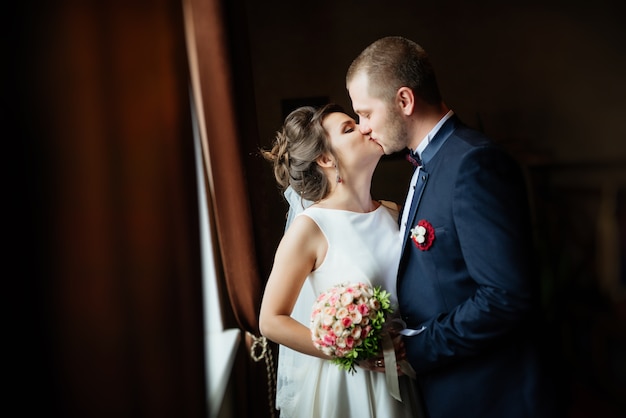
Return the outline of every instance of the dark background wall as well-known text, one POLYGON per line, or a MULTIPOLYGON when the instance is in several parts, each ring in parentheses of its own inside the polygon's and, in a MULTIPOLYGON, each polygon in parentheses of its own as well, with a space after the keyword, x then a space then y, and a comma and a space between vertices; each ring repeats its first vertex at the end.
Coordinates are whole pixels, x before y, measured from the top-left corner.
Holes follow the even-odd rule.
POLYGON ((421 43, 430 54, 446 101, 469 125, 481 126, 495 139, 510 142, 517 141, 526 152, 536 152, 561 162, 586 162, 614 160, 626 156, 626 127, 620 120, 626 106, 626 56, 623 43, 626 36, 621 2, 609 0, 592 2, 572 1, 530 1, 510 3, 486 0, 470 2, 456 0, 443 2, 352 0, 336 2, 320 1, 307 3, 270 1, 261 2, 247 1, 248 24, 257 112, 261 139, 268 140, 281 121, 281 99, 325 96, 349 108, 344 79, 347 67, 362 49, 377 38, 389 35, 401 35, 421 43))
MULTIPOLYGON (((539 272, 550 333, 545 343, 552 346, 570 416, 614 416, 626 409, 626 306, 625 302, 626 186, 626 76, 624 5, 618 1, 551 1, 500 2, 489 0, 470 2, 456 0, 441 2, 356 0, 303 2, 245 1, 247 25, 238 35, 248 40, 252 84, 247 93, 253 99, 260 146, 269 146, 284 117, 284 106, 290 101, 328 99, 352 110, 345 88, 345 73, 350 63, 365 46, 384 35, 401 35, 419 42, 430 53, 446 103, 468 124, 482 130, 507 148, 526 169, 535 220, 539 272)), ((265 278, 270 271, 273 253, 281 234, 286 206, 278 193, 268 165, 258 165, 254 143, 244 156, 255 164, 249 174, 261 267, 265 278)), ((373 184, 373 197, 402 202, 411 169, 400 158, 388 157, 380 162, 373 184)))

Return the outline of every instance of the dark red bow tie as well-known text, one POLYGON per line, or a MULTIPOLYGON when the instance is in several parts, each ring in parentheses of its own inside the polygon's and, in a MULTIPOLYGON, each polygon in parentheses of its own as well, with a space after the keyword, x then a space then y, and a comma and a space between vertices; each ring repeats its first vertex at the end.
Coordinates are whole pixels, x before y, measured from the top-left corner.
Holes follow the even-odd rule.
POLYGON ((422 165, 422 162, 420 157, 418 153, 409 149, 407 154, 406 155, 406 160, 410 162, 414 167, 418 167, 422 165))

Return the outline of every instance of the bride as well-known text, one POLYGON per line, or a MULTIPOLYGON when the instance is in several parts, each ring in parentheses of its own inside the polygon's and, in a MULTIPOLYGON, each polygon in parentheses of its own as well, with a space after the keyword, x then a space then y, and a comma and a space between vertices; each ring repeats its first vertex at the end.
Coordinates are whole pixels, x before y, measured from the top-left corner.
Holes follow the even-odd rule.
MULTIPOLYGON (((332 363, 331 358, 314 346, 309 328, 309 316, 316 296, 337 284, 349 282, 362 282, 381 287, 390 293, 392 305, 397 308, 395 285, 400 246, 396 206, 373 200, 370 193, 372 176, 384 151, 379 144, 359 132, 356 122, 336 105, 330 104, 319 109, 304 107, 295 110, 286 119, 270 151, 264 151, 265 158, 272 162, 277 182, 289 201, 292 210, 287 229, 276 251, 273 267, 267 282, 260 312, 260 330, 264 336, 280 345, 276 402, 282 417, 420 417, 417 390, 413 380, 400 372, 398 397, 390 394, 381 358, 361 361, 353 374, 332 363)), ((401 342, 398 351, 400 356, 403 352, 401 342)))

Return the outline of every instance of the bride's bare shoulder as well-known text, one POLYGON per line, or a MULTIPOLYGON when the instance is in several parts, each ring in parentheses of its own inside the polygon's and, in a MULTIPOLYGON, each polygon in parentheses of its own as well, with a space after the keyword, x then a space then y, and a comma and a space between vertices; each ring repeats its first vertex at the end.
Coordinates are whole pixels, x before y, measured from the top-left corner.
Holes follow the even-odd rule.
POLYGON ((277 250, 277 258, 287 260, 290 264, 295 260, 308 266, 310 271, 318 267, 325 256, 328 246, 326 239, 316 222, 305 214, 299 214, 293 221, 285 233, 281 241, 277 250))
POLYGON ((303 241, 314 240, 323 237, 323 235, 317 223, 310 217, 306 213, 296 216, 288 228, 283 237, 283 241, 287 241, 293 244, 298 243, 301 245, 303 241))

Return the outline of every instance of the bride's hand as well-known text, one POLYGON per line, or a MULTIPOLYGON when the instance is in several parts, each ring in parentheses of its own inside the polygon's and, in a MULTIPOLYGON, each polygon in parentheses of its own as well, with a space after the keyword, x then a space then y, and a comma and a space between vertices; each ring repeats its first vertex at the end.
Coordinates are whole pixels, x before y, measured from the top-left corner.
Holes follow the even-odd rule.
MULTIPOLYGON (((358 362, 358 366, 366 370, 383 373, 385 372, 385 363, 383 355, 378 355, 380 356, 370 358, 362 361, 358 362)), ((404 374, 399 365, 400 361, 406 360, 406 352, 403 340, 401 335, 396 335, 393 339, 395 355, 396 357, 396 371, 399 376, 405 375, 404 374)))
MULTIPOLYGON (((384 358, 382 357, 376 357, 365 360, 360 361, 358 364, 359 367, 366 370, 382 373, 386 372, 384 358)), ((396 365, 396 371, 398 376, 403 376, 404 374, 399 365, 399 359, 396 365)))
POLYGON ((377 357, 374 357, 358 362, 359 367, 363 368, 363 369, 372 371, 384 373, 385 371, 384 359, 381 355, 377 357))

